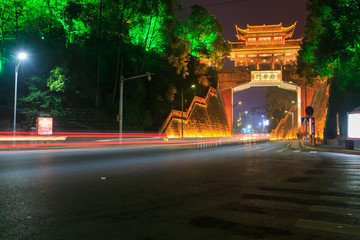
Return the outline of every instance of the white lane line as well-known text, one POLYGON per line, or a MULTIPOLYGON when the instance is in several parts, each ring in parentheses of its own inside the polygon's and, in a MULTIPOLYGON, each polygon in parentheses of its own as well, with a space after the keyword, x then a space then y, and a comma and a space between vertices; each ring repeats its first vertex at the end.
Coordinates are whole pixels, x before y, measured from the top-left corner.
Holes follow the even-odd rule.
POLYGON ((289 149, 287 148, 283 148, 285 149, 278 150, 275 152, 283 152, 289 149))
POLYGON ((333 184, 335 185, 348 187, 355 186, 359 186, 360 188, 360 181, 352 181, 350 182, 334 182, 333 184))
POLYGON ((343 171, 348 172, 359 173, 360 175, 360 169, 356 168, 337 168, 340 169, 343 171))
MULTIPOLYGON (((338 179, 351 179, 356 180, 357 178, 359 182, 360 180, 360 172, 359 174, 355 173, 351 173, 341 172, 339 175, 338 179)), ((337 171, 339 170, 334 170, 337 171)))
POLYGON ((260 151, 262 152, 269 151, 273 149, 276 149, 274 148, 268 148, 260 151))
POLYGON ((292 152, 297 153, 301 152, 301 150, 295 150, 292 152))
POLYGON ((355 175, 344 175, 344 176, 334 179, 335 181, 340 182, 359 182, 360 180, 359 176, 355 175))
POLYGON ((340 215, 354 216, 353 215, 359 216, 360 214, 360 210, 356 209, 351 209, 334 207, 322 206, 318 206, 312 205, 309 210, 312 211, 325 212, 340 215))
POLYGON ((352 187, 354 188, 329 188, 325 190, 328 192, 344 193, 353 193, 357 194, 360 193, 360 189, 356 187, 352 187))
POLYGON ((333 196, 321 196, 320 199, 323 200, 333 201, 337 202, 341 202, 345 203, 343 202, 350 204, 360 204, 360 199, 356 198, 345 197, 333 196))
POLYGON ((260 149, 258 148, 252 148, 248 149, 243 150, 245 151, 258 151, 260 149))
POLYGON ((243 151, 245 149, 250 149, 253 147, 239 147, 241 148, 236 147, 236 148, 229 149, 227 150, 228 152, 235 151, 243 151))
POLYGON ((318 152, 316 151, 311 151, 308 153, 316 154, 318 152))
POLYGON ((300 219, 296 222, 295 227, 308 229, 317 230, 323 231, 340 233, 353 234, 360 234, 360 226, 346 224, 327 222, 314 220, 304 219, 300 219))

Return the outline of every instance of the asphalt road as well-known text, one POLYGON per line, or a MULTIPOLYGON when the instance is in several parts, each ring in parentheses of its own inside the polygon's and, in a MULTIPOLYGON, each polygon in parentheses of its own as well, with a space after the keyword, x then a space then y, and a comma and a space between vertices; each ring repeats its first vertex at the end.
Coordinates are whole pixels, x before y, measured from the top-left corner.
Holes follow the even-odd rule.
POLYGON ((181 149, 165 147, 118 149, 96 149, 76 150, 0 152, 0 239, 8 240, 17 239, 25 240, 58 239, 133 239, 137 240, 218 239, 312 239, 360 239, 360 156, 290 149, 286 147, 288 142, 267 142, 265 143, 225 146, 208 149, 181 149))

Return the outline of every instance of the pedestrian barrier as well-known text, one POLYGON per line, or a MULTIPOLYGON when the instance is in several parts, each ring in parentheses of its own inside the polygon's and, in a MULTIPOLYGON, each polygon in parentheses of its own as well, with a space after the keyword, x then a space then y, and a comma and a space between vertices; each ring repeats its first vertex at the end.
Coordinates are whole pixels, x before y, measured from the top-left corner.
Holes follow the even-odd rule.
POLYGON ((270 135, 268 134, 237 134, 231 137, 225 137, 205 138, 198 138, 197 145, 199 150, 200 149, 209 148, 221 146, 224 144, 236 144, 240 143, 253 142, 266 141, 270 140, 270 135))

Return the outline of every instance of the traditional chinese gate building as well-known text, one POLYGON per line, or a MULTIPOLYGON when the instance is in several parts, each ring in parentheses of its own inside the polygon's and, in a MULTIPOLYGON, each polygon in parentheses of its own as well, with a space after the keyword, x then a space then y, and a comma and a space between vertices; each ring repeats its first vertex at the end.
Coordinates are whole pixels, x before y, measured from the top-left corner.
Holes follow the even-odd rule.
POLYGON ((235 67, 250 67, 251 70, 270 70, 281 69, 282 66, 290 64, 290 65, 294 65, 300 48, 301 39, 288 39, 292 37, 296 25, 296 21, 294 24, 288 27, 283 27, 281 23, 277 25, 271 25, 251 26, 247 25, 247 29, 241 29, 235 25, 237 39, 238 37, 239 42, 230 42, 232 46, 231 55, 230 59, 235 62, 235 67))
MULTIPOLYGON (((242 29, 235 25, 236 31, 236 35, 239 41, 230 43, 232 47, 230 55, 230 60, 234 61, 235 69, 225 68, 219 72, 219 88, 221 92, 229 126, 232 130, 233 118, 233 94, 251 87, 263 87, 274 86, 296 92, 297 94, 297 101, 293 109, 292 118, 295 114, 297 132, 301 132, 301 119, 305 114, 305 80, 300 78, 295 71, 297 58, 300 47, 301 39, 290 39, 294 33, 296 22, 288 27, 283 27, 282 23, 275 25, 267 25, 253 26, 247 25, 247 29, 242 29)), ((307 88, 307 105, 311 105, 315 90, 314 88, 307 88)))

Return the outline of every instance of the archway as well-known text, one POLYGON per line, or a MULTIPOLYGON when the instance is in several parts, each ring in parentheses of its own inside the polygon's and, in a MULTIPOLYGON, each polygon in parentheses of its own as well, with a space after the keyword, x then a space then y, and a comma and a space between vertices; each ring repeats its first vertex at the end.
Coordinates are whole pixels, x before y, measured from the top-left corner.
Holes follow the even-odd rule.
POLYGON ((230 95, 231 101, 224 101, 225 110, 227 109, 229 121, 233 133, 234 131, 233 127, 234 119, 234 109, 239 102, 234 101, 234 95, 238 92, 243 91, 250 88, 257 87, 276 87, 294 92, 296 93, 296 109, 292 107, 292 111, 296 111, 296 113, 297 114, 292 115, 297 126, 297 133, 301 133, 301 87, 293 83, 285 82, 282 81, 282 71, 278 70, 271 70, 267 71, 252 71, 251 73, 250 82, 244 83, 237 86, 231 87, 231 91, 230 95), (229 114, 229 110, 232 112, 229 114))

